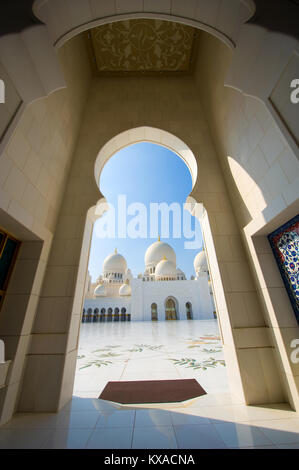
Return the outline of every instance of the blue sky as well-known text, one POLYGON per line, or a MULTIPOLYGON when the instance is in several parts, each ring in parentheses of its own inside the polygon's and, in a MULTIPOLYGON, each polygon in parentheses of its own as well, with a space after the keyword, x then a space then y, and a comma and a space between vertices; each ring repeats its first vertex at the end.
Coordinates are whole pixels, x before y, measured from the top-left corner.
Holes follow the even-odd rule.
MULTIPOLYGON (((183 212, 183 205, 192 188, 191 175, 186 165, 176 154, 161 146, 150 143, 138 143, 125 148, 115 154, 106 164, 101 173, 100 188, 107 201, 116 208, 116 221, 118 216, 117 205, 119 195, 125 195, 127 208, 130 204, 137 202, 144 204, 149 213, 150 203, 179 203, 183 212)), ((114 252, 115 248, 126 258, 128 266, 135 277, 144 270, 144 254, 149 245, 154 242, 157 238, 150 238, 149 219, 148 215, 147 238, 117 238, 118 227, 116 223, 116 237, 101 239, 96 235, 100 225, 106 220, 107 213, 102 220, 98 220, 95 224, 92 240, 89 264, 89 271, 94 281, 101 272, 103 261, 108 254, 114 252)), ((195 238, 184 238, 183 225, 181 227, 182 234, 180 238, 173 238, 172 219, 170 217, 170 238, 161 236, 161 240, 167 242, 174 248, 177 258, 177 266, 183 270, 188 278, 194 274, 193 260, 199 249, 184 249, 184 241, 191 241, 195 238)), ((192 217, 191 228, 199 230, 199 222, 192 217)), ((133 219, 135 215, 127 215, 127 222, 133 219)), ((158 232, 161 233, 161 218, 160 216, 158 232)))

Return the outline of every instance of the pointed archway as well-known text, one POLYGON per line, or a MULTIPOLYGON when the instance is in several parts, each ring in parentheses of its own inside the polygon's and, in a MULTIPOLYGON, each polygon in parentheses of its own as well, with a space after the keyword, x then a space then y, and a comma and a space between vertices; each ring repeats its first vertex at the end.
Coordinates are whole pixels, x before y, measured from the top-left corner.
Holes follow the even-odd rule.
POLYGON ((177 320, 179 319, 178 304, 177 300, 173 297, 168 297, 165 302, 165 320, 177 320))

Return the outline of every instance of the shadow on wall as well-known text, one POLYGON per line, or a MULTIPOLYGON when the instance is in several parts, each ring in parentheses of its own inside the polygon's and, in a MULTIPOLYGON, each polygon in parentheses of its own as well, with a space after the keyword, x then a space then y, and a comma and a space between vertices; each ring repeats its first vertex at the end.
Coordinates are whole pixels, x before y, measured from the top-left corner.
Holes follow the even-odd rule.
POLYGON ((238 203, 243 214, 244 219, 250 222, 250 220, 254 218, 256 210, 257 204, 261 211, 266 208, 267 204, 264 196, 261 189, 256 182, 242 166, 236 160, 229 156, 227 158, 232 178, 231 179, 231 183, 234 185, 233 192, 238 195, 238 203), (248 196, 251 192, 254 196, 248 196))
MULTIPOLYGON (((231 50, 212 36, 203 32, 201 38, 197 60, 198 68, 195 74, 195 78, 199 91, 199 95, 208 121, 216 151, 224 173, 227 187, 240 227, 244 227, 261 213, 267 220, 268 214, 268 209, 276 199, 283 200, 282 204, 289 205, 298 197, 298 162, 295 154, 290 145, 277 127, 273 117, 265 104, 253 97, 245 95, 238 90, 226 85, 226 79, 230 66, 232 55, 231 50)), ((288 86, 285 93, 285 100, 288 100, 288 86)), ((297 119, 290 118, 289 126, 297 119)))

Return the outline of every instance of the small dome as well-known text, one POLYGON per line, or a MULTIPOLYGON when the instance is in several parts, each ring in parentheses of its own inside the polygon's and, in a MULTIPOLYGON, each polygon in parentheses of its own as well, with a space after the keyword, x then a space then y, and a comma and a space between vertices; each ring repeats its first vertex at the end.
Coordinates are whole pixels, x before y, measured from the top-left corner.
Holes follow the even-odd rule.
POLYGON ((130 296, 131 294, 131 289, 130 285, 126 284, 124 284, 120 287, 119 291, 119 295, 122 296, 130 296))
POLYGON ((106 287, 103 285, 101 284, 97 286, 94 291, 94 295, 97 297, 106 296, 106 287))
POLYGON ((176 278, 177 276, 177 272, 175 264, 171 261, 166 259, 163 259, 157 264, 155 272, 155 277, 158 278, 171 277, 176 278))
POLYGON ((204 250, 202 250, 195 256, 194 261, 194 268, 196 273, 199 272, 203 272, 208 271, 208 267, 207 262, 206 255, 204 250))
POLYGON ((176 255, 172 247, 168 244, 159 240, 149 246, 145 254, 145 263, 146 267, 154 267, 165 257, 175 265, 176 265, 176 255))
POLYGON ((181 276, 185 277, 185 273, 179 268, 176 269, 177 276, 181 276))
POLYGON ((127 268, 127 264, 125 259, 122 255, 115 252, 115 253, 108 255, 105 259, 103 263, 103 273, 120 273, 124 274, 126 272, 127 268))

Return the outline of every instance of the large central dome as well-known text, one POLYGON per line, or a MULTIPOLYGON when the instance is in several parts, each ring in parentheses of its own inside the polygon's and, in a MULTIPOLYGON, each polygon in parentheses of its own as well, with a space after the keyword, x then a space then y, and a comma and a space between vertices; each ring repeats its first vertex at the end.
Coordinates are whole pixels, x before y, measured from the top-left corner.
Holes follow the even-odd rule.
POLYGON ((145 264, 146 268, 155 267, 159 262, 165 258, 170 261, 176 266, 176 255, 172 247, 168 244, 159 240, 154 243, 150 245, 145 254, 145 264))

